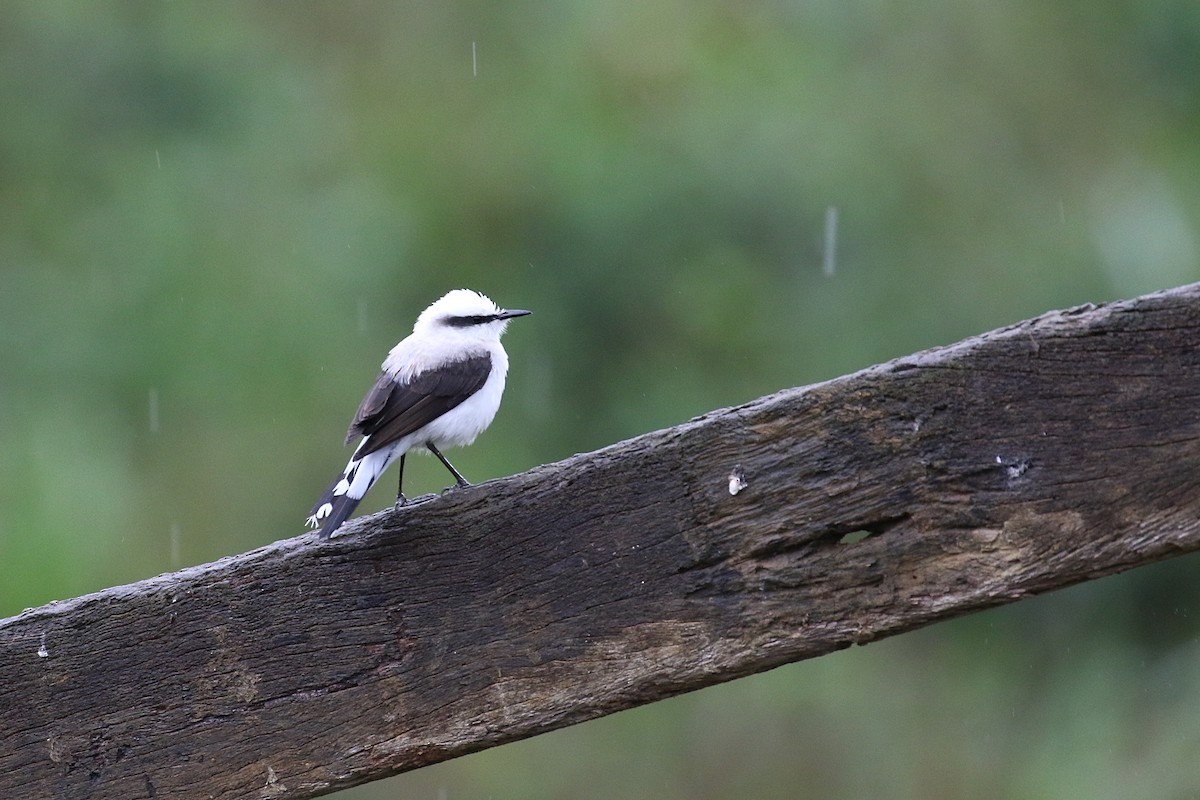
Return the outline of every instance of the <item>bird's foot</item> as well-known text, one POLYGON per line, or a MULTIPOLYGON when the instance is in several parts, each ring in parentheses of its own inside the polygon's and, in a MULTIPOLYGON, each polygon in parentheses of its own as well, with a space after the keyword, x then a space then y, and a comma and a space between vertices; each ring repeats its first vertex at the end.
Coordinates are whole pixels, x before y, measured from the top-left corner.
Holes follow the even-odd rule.
POLYGON ((464 480, 453 485, 447 487, 442 490, 441 494, 444 495, 457 491, 457 490, 471 486, 472 485, 464 480))
POLYGON ((406 496, 402 492, 397 496, 394 508, 398 509, 409 504, 410 502, 406 496))

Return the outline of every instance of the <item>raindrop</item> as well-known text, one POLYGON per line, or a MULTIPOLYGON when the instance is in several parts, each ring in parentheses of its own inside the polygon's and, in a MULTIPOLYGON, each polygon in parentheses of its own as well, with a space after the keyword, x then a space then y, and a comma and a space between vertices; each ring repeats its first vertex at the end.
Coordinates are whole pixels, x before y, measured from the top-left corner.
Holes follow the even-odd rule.
POLYGON ((47 637, 47 633, 43 632, 41 636, 39 647, 37 651, 37 656, 40 658, 44 658, 49 656, 49 651, 46 643, 47 637))
POLYGON ((836 245, 838 218, 838 210, 836 206, 828 206, 825 212, 824 229, 823 273, 830 277, 835 274, 836 260, 836 245))

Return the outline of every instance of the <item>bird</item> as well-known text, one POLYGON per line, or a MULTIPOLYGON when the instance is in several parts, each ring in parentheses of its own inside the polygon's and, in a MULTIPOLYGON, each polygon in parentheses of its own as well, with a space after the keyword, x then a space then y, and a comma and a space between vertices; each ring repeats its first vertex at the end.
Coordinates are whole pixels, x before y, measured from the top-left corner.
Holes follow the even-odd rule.
POLYGON ((418 316, 411 334, 394 346, 382 364, 381 373, 360 404, 347 433, 345 444, 361 437, 346 467, 314 506, 306 524, 319 530, 319 539, 327 539, 335 533, 390 464, 398 460, 400 473, 397 491, 397 507, 408 503, 403 493, 404 460, 407 452, 425 450, 437 457, 455 479, 455 488, 471 485, 441 452, 441 448, 470 445, 491 423, 499 407, 508 372, 508 357, 500 341, 511 319, 532 313, 527 310, 504 310, 480 292, 456 288, 435 301, 418 316))

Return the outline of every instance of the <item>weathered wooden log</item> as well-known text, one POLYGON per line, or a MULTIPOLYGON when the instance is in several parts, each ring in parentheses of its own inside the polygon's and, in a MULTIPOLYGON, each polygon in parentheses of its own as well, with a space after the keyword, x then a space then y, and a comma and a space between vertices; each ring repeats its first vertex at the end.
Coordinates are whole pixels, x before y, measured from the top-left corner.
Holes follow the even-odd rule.
POLYGON ((1057 312, 951 346, 907 357, 823 384, 783 392, 590 453, 348 524, 342 537, 324 543, 306 534, 209 564, 25 612, 0 624, 0 798, 187 798, 310 797, 976 610, 1200 548, 1200 284, 1124 302, 1057 312))

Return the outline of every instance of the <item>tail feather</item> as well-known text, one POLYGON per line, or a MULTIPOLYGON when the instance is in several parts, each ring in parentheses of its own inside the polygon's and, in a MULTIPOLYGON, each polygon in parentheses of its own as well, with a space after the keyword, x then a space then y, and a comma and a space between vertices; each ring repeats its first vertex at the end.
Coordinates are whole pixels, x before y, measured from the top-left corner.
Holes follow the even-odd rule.
MULTIPOLYGON (((352 458, 343 472, 317 502, 307 520, 307 524, 315 528, 320 527, 319 538, 328 539, 353 512, 366 492, 397 455, 397 448, 372 452, 361 458, 352 458)), ((356 453, 363 447, 361 443, 356 453)))
POLYGON ((352 513, 359 503, 361 498, 353 498, 346 494, 334 495, 332 486, 313 509, 312 514, 308 517, 307 522, 312 527, 320 526, 319 539, 328 539, 352 513))

